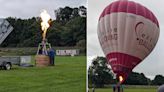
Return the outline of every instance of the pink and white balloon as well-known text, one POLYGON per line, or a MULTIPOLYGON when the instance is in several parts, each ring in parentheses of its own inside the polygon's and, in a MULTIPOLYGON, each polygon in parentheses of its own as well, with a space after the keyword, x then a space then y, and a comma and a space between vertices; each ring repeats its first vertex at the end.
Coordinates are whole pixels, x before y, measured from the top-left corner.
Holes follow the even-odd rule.
POLYGON ((124 79, 122 82, 126 79, 128 75, 136 65, 138 65, 144 58, 148 56, 155 46, 158 40, 159 34, 159 24, 157 19, 153 13, 148 9, 142 5, 138 3, 131 1, 123 0, 119 0, 121 1, 115 1, 105 8, 100 16, 98 24, 98 36, 100 44, 104 53, 105 54, 109 64, 111 65, 112 69, 117 75, 118 79, 121 75, 124 79))

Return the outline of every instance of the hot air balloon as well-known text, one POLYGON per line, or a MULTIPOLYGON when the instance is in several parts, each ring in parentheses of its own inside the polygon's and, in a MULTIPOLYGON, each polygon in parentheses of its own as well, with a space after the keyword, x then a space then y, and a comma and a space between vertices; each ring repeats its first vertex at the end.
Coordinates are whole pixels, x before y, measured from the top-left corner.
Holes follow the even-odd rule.
POLYGON ((144 59, 149 55, 155 46, 158 40, 159 34, 159 24, 157 19, 153 13, 148 9, 142 5, 138 3, 132 1, 124 0, 119 0, 121 1, 116 1, 107 6, 103 11, 99 18, 98 25, 98 30, 97 32, 100 44, 109 64, 110 64, 114 73, 116 73, 117 77, 118 79, 119 77, 121 84, 128 76, 128 75, 133 69, 136 66, 144 59))

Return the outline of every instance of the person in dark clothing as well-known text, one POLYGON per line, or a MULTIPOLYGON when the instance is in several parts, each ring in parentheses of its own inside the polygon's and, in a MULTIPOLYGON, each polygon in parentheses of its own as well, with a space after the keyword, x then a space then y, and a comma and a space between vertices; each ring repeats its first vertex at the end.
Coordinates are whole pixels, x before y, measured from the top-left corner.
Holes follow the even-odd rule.
POLYGON ((116 85, 113 85, 113 92, 116 92, 116 85))
POLYGON ((48 50, 48 55, 50 58, 50 65, 54 66, 55 64, 55 59, 54 61, 55 57, 55 53, 56 54, 54 50, 52 48, 48 50))
POLYGON ((120 85, 117 85, 117 88, 118 92, 120 92, 120 85))
POLYGON ((117 85, 117 92, 123 92, 123 87, 119 82, 117 85))
POLYGON ((125 92, 123 90, 123 85, 121 85, 121 92, 125 92))
POLYGON ((95 92, 95 88, 92 88, 92 92, 95 92))
POLYGON ((39 50, 38 54, 42 54, 42 47, 43 49, 42 45, 39 49, 39 50))

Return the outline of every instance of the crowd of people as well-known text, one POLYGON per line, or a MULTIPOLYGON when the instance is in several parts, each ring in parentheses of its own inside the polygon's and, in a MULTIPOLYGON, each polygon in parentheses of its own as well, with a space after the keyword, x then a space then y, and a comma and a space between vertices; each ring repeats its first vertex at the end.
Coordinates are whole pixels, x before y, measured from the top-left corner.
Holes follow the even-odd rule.
POLYGON ((119 82, 117 85, 113 85, 113 92, 123 92, 123 84, 122 86, 119 82))

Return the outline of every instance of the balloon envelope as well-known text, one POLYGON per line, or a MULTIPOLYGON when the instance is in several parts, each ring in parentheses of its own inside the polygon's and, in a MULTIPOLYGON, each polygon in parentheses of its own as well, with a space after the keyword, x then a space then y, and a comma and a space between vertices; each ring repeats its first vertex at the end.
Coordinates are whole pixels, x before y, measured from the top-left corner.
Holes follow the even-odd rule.
POLYGON ((156 92, 164 92, 164 85, 162 85, 158 87, 158 91, 156 92))
POLYGON ((111 4, 105 8, 100 16, 98 23, 98 36, 100 44, 104 53, 105 54, 109 64, 111 65, 112 69, 117 75, 117 77, 121 76, 125 79, 126 79, 128 75, 136 65, 138 65, 144 58, 148 56, 155 46, 157 42, 159 35, 159 26, 158 21, 154 15, 150 10, 143 6, 139 4, 132 1, 122 0, 111 3, 111 4))

